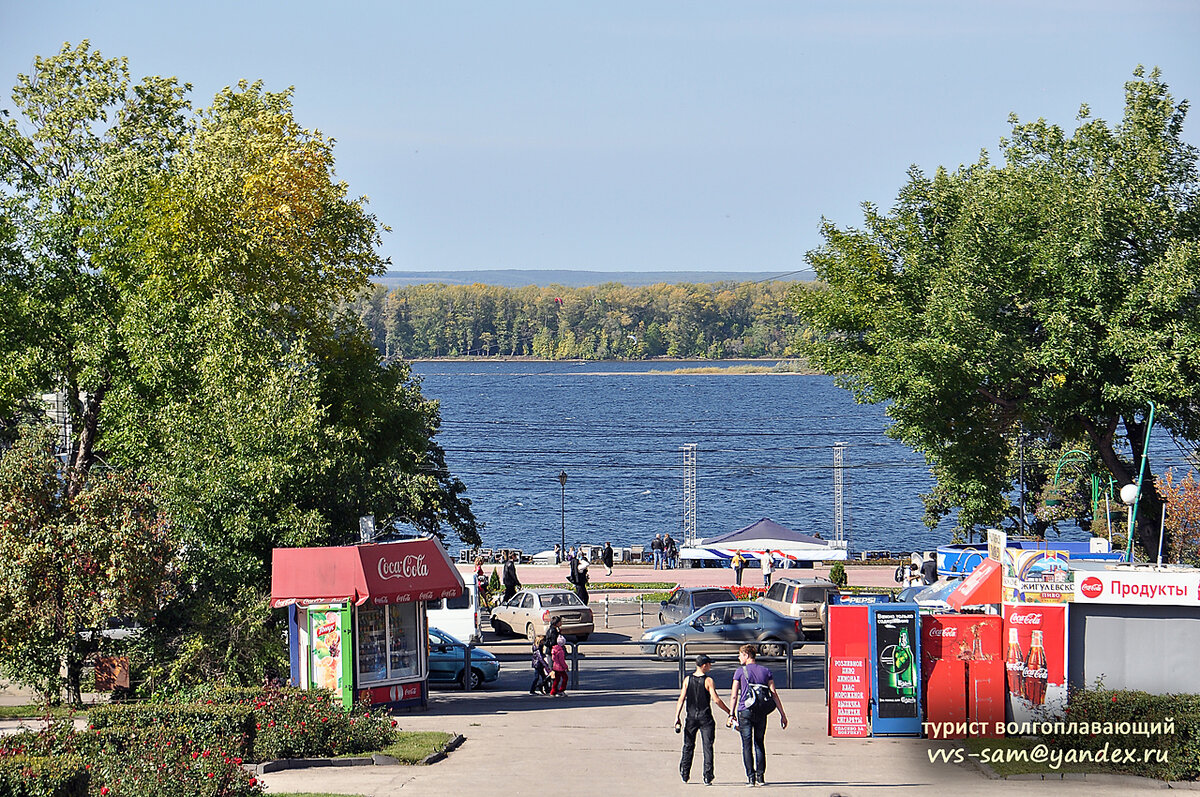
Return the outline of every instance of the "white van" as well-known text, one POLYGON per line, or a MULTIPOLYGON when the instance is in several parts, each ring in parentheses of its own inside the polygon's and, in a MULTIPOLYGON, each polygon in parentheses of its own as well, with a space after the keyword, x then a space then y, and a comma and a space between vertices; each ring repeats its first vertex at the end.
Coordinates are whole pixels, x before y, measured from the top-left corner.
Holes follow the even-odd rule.
POLYGON ((477 644, 482 642, 482 630, 477 589, 474 578, 466 580, 463 593, 458 597, 427 601, 426 606, 429 627, 436 628, 464 642, 477 644))

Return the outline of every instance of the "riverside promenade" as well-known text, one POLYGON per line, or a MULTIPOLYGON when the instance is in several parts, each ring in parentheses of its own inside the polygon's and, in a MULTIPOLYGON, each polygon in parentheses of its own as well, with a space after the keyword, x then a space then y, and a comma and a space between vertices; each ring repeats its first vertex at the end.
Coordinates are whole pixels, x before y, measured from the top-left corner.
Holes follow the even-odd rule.
MULTIPOLYGON (((560 700, 528 695, 528 662, 524 640, 497 640, 488 632, 484 645, 503 659, 501 680, 480 691, 432 690, 428 711, 397 714, 401 730, 460 733, 466 740, 443 760, 428 766, 325 767, 264 774, 269 793, 325 792, 371 796, 445 797, 458 794, 592 796, 717 794, 746 791, 739 736, 718 720, 714 787, 702 786, 700 751, 693 765, 691 783, 682 783, 678 770, 681 738, 672 731, 677 690, 673 665, 634 661, 629 641, 640 637, 639 617, 627 614, 614 619, 611 629, 601 631, 596 591, 591 605, 597 610, 598 634, 581 648, 580 686, 560 700)), ((1056 795, 1063 797, 1101 797, 1160 792, 1167 784, 1144 779, 1110 775, 1040 779, 993 780, 967 759, 961 764, 929 761, 939 750, 952 757, 956 744, 909 738, 830 739, 826 734, 826 711, 820 673, 820 645, 805 647, 797 688, 780 690, 790 727, 782 731, 774 715, 767 731, 767 790, 782 794, 857 797, 896 795, 1056 795)), ((732 584, 733 573, 726 569, 681 569, 658 572, 647 566, 619 567, 607 578, 602 565, 591 566, 592 581, 630 583, 670 582, 690 586, 732 584)), ((849 567, 851 585, 891 587, 894 567, 849 567)), ((523 585, 564 581, 566 567, 520 566, 517 573, 523 585)), ((734 663, 720 660, 712 672, 723 698, 728 696, 734 663)), ((746 570, 743 585, 762 584, 760 571, 746 570)), ((824 575, 827 569, 784 571, 789 575, 824 575)))

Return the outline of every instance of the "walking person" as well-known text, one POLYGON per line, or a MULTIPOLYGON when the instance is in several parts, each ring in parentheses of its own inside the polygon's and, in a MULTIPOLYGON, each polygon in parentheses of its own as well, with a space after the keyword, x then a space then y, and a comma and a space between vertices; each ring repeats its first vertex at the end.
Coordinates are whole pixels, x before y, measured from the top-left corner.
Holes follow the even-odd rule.
POLYGON ((545 694, 548 689, 547 685, 550 674, 550 663, 545 656, 545 635, 538 635, 533 643, 531 651, 531 666, 533 670, 533 679, 530 686, 529 695, 545 694))
POLYGON ((606 569, 606 576, 611 576, 614 562, 614 552, 610 542, 606 542, 602 555, 602 561, 606 569))
POLYGON ((786 729, 788 721, 774 683, 770 669, 756 662, 756 646, 748 644, 739 648, 739 661, 742 665, 735 673, 732 685, 730 704, 735 707, 735 714, 731 714, 727 724, 736 727, 741 735, 743 762, 749 786, 766 785, 764 780, 766 762, 765 735, 768 714, 774 709, 778 709, 781 729, 786 729))
POLYGON ((662 569, 663 563, 663 542, 659 534, 655 534, 655 536, 651 543, 651 549, 653 556, 654 565, 653 569, 658 570, 662 569))
POLYGON ((668 532, 664 537, 662 542, 663 548, 664 569, 671 569, 672 565, 671 555, 671 551, 674 546, 674 540, 668 532))
POLYGON ((742 580, 743 572, 746 566, 747 562, 745 558, 740 551, 736 551, 731 561, 735 576, 735 582, 736 586, 742 586, 742 580))
POLYGON ((555 643, 551 649, 551 666, 553 677, 550 693, 551 696, 566 696, 565 690, 568 682, 565 646, 561 634, 556 637, 555 643))
POLYGON ((728 714, 732 711, 721 699, 709 674, 712 667, 712 659, 703 653, 696 657, 696 669, 681 688, 676 707, 675 732, 683 732, 683 744, 680 765, 680 772, 683 782, 688 782, 694 756, 696 735, 698 731, 701 738, 703 761, 703 780, 705 785, 712 785, 714 777, 714 760, 713 747, 715 735, 715 721, 712 714, 711 703, 715 701, 718 706, 728 714), (681 723, 681 714, 685 707, 687 712, 685 721, 681 723))
POLYGON ((512 598, 521 585, 518 579, 516 568, 516 558, 514 554, 510 554, 507 558, 503 567, 502 580, 502 584, 504 589, 503 600, 506 602, 512 598))
POLYGON ((575 593, 581 602, 586 605, 589 601, 589 597, 587 589, 587 585, 589 581, 588 568, 588 563, 585 559, 578 566, 574 583, 575 593))
POLYGON ((764 551, 761 557, 763 581, 764 587, 769 587, 771 583, 771 579, 773 571, 773 565, 771 551, 764 551))

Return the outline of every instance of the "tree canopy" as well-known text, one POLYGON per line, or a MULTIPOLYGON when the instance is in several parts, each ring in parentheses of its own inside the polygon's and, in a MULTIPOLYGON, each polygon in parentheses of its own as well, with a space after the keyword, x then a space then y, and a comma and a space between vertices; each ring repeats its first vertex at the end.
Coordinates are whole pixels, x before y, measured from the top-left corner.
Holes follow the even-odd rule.
MULTIPOLYGON (((1009 510, 1006 494, 1013 488, 1016 439, 1022 431, 1055 449, 1084 446, 1121 485, 1137 480, 1151 401, 1157 406, 1156 422, 1180 440, 1200 439, 1200 212, 1196 149, 1181 138, 1188 103, 1173 100, 1157 69, 1147 75, 1140 67, 1126 85, 1124 119, 1111 127, 1082 108, 1073 135, 1043 120, 1022 124, 1013 116, 1011 135, 1001 142, 1002 163, 995 166, 984 152, 977 163, 928 177, 915 167, 888 214, 866 204, 861 230, 822 223, 823 245, 808 255, 824 289, 798 294, 794 301, 814 331, 804 350, 813 362, 841 379, 860 401, 889 402, 890 434, 927 456, 938 483, 928 501, 931 524, 956 507, 961 528, 999 524, 1009 510)), ((1156 550, 1162 501, 1147 477, 1139 509, 1138 542, 1148 551, 1156 550)))
POLYGON ((382 365, 361 324, 337 309, 386 266, 376 252, 382 225, 334 174, 333 140, 299 125, 292 113, 290 90, 274 94, 248 82, 219 92, 209 107, 194 109, 187 98, 190 87, 171 78, 149 77, 134 83, 125 59, 105 59, 86 42, 35 62, 31 74, 18 76, 12 107, 0 119, 0 431, 16 429, 13 419, 39 415, 44 393, 64 395, 70 416, 64 494, 69 501, 85 492, 97 464, 149 480, 181 546, 192 583, 213 590, 266 589, 273 545, 345 543, 356 539, 358 515, 406 521, 441 537, 449 530, 473 543, 479 533, 461 482, 447 472, 441 448, 434 441, 440 421, 436 403, 425 400, 406 365, 382 365))

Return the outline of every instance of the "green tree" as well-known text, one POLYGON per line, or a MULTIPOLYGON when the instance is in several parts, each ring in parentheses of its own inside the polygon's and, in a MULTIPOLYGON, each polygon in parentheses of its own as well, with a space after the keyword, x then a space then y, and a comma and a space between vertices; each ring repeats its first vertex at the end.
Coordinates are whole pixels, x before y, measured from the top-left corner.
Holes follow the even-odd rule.
MULTIPOLYGON (((1119 483, 1136 481, 1151 400, 1159 407, 1156 422, 1181 439, 1200 437, 1200 212, 1195 148, 1181 139, 1187 104, 1174 102, 1156 70, 1147 77, 1140 69, 1126 86, 1125 118, 1111 128, 1083 107, 1073 136, 1042 120, 1022 125, 1013 117, 1011 137, 1002 142, 1004 163, 994 167, 984 153, 978 163, 952 172, 940 168, 931 180, 914 168, 893 209, 886 216, 867 204, 862 230, 823 225, 824 245, 808 255, 825 288, 796 294, 795 302, 816 333, 805 349, 811 361, 840 378, 861 402, 889 402, 890 434, 923 453, 931 464, 941 497, 929 520, 932 526, 949 507, 958 507, 960 528, 996 523, 1006 514, 1016 436, 1023 427, 1036 439, 1085 442, 1119 483)), ((1161 502, 1148 477, 1138 516, 1138 543, 1156 551, 1161 502)))
POLYGON ((80 705, 80 681, 84 656, 99 649, 99 631, 110 616, 145 623, 169 600, 178 550, 150 487, 130 475, 111 471, 93 473, 85 485, 71 495, 66 491, 67 472, 55 455, 54 434, 43 425, 25 426, 14 445, 0 457, 0 639, 6 654, 0 658, 0 674, 34 688, 47 702, 58 703, 64 687, 72 704, 80 705))

